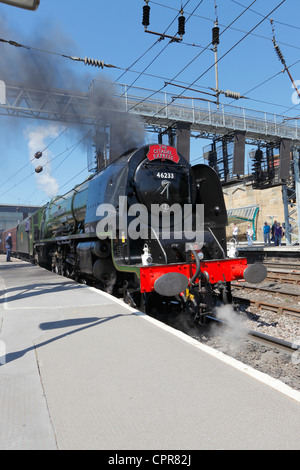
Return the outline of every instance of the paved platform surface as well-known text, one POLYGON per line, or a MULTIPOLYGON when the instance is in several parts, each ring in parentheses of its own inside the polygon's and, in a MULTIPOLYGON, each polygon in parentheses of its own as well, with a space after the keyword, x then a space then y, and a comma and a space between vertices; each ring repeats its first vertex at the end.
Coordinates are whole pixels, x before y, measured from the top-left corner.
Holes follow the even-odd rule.
POLYGON ((237 362, 132 309, 110 296, 21 261, 4 262, 4 256, 0 254, 0 449, 114 449, 118 450, 215 449, 300 449, 300 395, 284 385, 237 362))
POLYGON ((268 246, 265 246, 264 243, 255 241, 250 247, 247 243, 248 242, 239 242, 236 248, 240 251, 256 251, 260 252, 262 251, 271 252, 275 251, 274 252, 278 253, 278 257, 279 256, 284 253, 292 253, 296 254, 296 255, 300 253, 300 246, 298 245, 292 246, 294 245, 286 245, 286 243, 284 243, 280 246, 275 246, 274 242, 270 242, 272 243, 268 246))

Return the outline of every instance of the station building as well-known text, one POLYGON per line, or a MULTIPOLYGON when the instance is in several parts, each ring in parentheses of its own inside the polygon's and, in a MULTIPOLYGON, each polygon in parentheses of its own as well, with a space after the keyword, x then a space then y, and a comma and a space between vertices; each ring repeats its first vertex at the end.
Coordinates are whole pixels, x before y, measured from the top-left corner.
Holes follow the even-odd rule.
POLYGON ((4 231, 9 230, 17 226, 21 222, 29 216, 36 212, 41 206, 9 205, 0 205, 0 233, 4 231))

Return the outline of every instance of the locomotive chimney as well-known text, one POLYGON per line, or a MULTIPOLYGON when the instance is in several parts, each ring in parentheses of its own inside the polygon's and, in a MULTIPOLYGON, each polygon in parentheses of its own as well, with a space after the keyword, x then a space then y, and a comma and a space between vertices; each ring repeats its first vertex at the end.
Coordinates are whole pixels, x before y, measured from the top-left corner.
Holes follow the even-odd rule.
POLYGON ((190 125, 187 123, 177 123, 176 133, 177 137, 177 149, 178 153, 182 154, 187 161, 190 162, 190 125))

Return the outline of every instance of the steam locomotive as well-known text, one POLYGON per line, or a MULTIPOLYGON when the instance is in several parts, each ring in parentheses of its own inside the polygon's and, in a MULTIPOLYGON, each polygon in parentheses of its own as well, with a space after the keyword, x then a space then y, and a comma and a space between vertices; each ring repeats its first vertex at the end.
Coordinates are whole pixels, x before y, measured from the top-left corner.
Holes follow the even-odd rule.
POLYGON ((228 258, 227 253, 225 228, 227 224, 227 215, 220 181, 216 173, 211 167, 201 164, 191 166, 181 154, 173 147, 158 144, 145 146, 128 151, 97 174, 91 176, 65 195, 56 197, 12 230, 15 251, 18 257, 25 257, 54 272, 97 287, 123 298, 125 302, 148 313, 159 311, 161 307, 168 309, 179 308, 185 310, 201 323, 218 302, 231 302, 230 281, 243 278, 250 282, 260 282, 267 276, 264 266, 257 264, 248 266, 246 258, 228 258), (198 208, 202 209, 199 228, 197 224, 198 208), (188 219, 190 229, 182 230, 183 223, 188 219), (155 218, 152 213, 152 208, 156 209, 155 218))

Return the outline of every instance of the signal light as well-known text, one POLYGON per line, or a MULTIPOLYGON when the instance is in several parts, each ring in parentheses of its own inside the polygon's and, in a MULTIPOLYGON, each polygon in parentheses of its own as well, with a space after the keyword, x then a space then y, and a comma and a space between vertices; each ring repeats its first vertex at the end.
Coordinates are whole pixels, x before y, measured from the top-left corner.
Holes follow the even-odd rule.
POLYGON ((257 162, 261 162, 261 161, 263 158, 263 152, 259 149, 257 149, 255 153, 254 160, 257 162))

